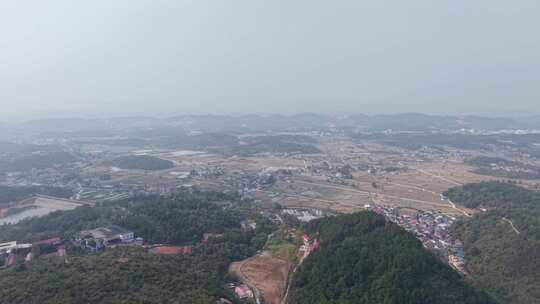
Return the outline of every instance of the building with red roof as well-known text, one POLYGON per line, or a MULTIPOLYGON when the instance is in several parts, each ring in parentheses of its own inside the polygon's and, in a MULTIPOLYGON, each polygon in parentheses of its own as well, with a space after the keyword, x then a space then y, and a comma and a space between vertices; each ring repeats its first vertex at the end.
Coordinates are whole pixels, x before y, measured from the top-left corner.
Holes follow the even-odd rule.
POLYGON ((49 245, 56 246, 62 244, 62 241, 60 237, 56 237, 49 239, 40 241, 33 243, 33 246, 40 245, 49 245))
POLYGON ((152 248, 148 251, 150 252, 157 255, 171 255, 188 254, 192 254, 193 252, 193 246, 160 246, 152 248))
POLYGON ((242 285, 235 287, 235 292, 239 299, 253 298, 253 293, 251 289, 245 285, 242 285))

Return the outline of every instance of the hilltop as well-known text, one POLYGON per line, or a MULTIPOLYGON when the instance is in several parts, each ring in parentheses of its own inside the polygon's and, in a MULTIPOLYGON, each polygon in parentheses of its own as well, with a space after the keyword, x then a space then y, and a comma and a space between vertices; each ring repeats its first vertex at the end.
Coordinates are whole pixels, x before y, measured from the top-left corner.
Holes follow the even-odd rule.
POLYGON ((512 184, 496 182, 471 184, 448 190, 447 195, 456 202, 475 207, 485 207, 488 211, 457 223, 454 228, 454 235, 463 241, 466 256, 467 266, 472 276, 472 281, 475 286, 488 292, 502 303, 521 304, 536 303, 540 297, 540 196, 538 192, 528 190, 512 184))
POLYGON ((471 304, 494 303, 488 296, 472 288, 468 283, 449 267, 423 248, 421 243, 412 235, 396 225, 387 221, 381 216, 366 212, 349 214, 312 221, 306 226, 306 230, 312 234, 320 234, 320 248, 308 257, 294 276, 290 298, 291 304, 310 303, 353 303, 357 304, 380 303, 440 303, 466 303, 471 304))

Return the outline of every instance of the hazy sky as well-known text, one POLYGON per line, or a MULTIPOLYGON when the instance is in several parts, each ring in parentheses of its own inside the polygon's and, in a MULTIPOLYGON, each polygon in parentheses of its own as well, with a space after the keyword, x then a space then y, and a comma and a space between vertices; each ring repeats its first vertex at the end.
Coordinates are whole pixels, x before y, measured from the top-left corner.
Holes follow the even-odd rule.
POLYGON ((158 1, 118 0, 75 1, 71 0, 0 0, 0 119, 38 115, 106 115, 273 112, 388 113, 399 112, 504 114, 509 113, 540 113, 540 0, 409 1, 229 0, 158 1))

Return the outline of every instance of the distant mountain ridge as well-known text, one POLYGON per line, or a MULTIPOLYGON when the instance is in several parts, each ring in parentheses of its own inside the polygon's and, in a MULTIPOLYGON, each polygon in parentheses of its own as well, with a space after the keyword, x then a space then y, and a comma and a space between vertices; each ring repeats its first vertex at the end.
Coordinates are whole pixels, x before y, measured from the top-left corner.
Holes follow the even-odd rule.
POLYGON ((487 117, 470 115, 460 116, 433 115, 414 113, 376 115, 354 114, 343 116, 336 116, 308 113, 291 115, 282 115, 278 114, 266 115, 251 114, 247 115, 186 115, 163 118, 158 118, 143 116, 86 119, 82 118, 66 118, 34 120, 16 123, 5 124, 4 127, 12 130, 25 132, 75 132, 91 130, 110 130, 132 128, 148 129, 153 128, 178 128, 208 132, 225 131, 238 132, 285 131, 321 131, 338 128, 371 131, 382 131, 391 129, 397 131, 426 131, 472 129, 493 131, 502 130, 535 129, 540 131, 540 115, 515 118, 503 117, 487 117))

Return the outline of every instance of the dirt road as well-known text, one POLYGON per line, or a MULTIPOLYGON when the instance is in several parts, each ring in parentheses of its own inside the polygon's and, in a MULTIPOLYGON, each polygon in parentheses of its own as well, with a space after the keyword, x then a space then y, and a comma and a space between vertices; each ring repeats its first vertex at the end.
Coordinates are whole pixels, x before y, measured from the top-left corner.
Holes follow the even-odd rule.
POLYGON ((514 226, 513 222, 505 217, 503 217, 502 220, 508 223, 517 235, 520 235, 520 231, 514 226))

